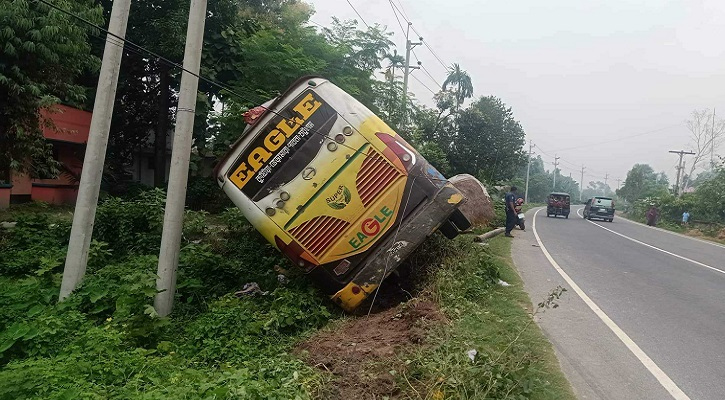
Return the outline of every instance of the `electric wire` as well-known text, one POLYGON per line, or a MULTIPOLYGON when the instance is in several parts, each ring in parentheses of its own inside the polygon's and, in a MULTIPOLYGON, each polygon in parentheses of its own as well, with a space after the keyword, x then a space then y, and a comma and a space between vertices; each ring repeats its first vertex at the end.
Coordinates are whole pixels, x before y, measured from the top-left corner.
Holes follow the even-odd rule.
POLYGON ((403 35, 406 39, 407 41, 407 33, 403 26, 402 22, 401 22, 397 12, 396 13, 396 8, 392 0, 389 0, 389 2, 393 11, 395 17, 398 23, 400 28, 403 35))
POLYGON ((414 50, 412 50, 412 53, 416 61, 418 62, 421 69, 436 85, 438 88, 442 90, 442 86, 438 82, 432 75, 425 66, 421 63, 420 64, 420 60, 414 50))
POLYGON ((413 74, 411 72, 410 77, 411 77, 417 81, 419 83, 426 89, 434 95, 437 93, 429 87, 413 74))
POLYGON ((361 15, 350 1, 351 0, 346 0, 347 2, 353 10, 365 25, 369 30, 370 27, 361 15))
MULTIPOLYGON (((409 25, 415 34, 416 33, 420 37, 424 37, 415 27, 412 23, 400 9, 394 4, 392 0, 389 0, 397 19, 397 13, 400 13, 403 18, 409 25)), ((450 68, 433 49, 427 42, 423 41, 423 43, 428 49, 431 53, 446 70, 450 68)), ((402 30, 402 24, 400 24, 401 28, 402 30)))

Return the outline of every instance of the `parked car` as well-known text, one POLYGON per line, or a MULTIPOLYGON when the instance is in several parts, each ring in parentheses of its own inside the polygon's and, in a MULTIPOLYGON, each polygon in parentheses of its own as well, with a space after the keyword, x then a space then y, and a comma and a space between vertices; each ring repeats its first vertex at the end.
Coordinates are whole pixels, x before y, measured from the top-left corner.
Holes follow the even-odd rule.
POLYGON ((613 198, 596 196, 587 200, 583 212, 583 218, 590 220, 594 218, 601 219, 610 222, 612 222, 614 218, 615 208, 615 203, 613 198))

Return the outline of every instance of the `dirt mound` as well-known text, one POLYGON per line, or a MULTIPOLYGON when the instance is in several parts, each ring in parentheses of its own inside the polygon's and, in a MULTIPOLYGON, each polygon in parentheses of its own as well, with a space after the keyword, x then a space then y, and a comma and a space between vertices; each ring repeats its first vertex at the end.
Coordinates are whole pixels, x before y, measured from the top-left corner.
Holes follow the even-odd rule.
POLYGON ((385 367, 374 363, 390 358, 406 346, 423 343, 426 329, 432 324, 443 322, 445 318, 436 305, 430 300, 420 300, 374 314, 345 321, 331 329, 320 332, 298 346, 295 352, 311 366, 333 373, 335 381, 329 385, 329 390, 322 394, 323 398, 336 399, 350 398, 363 399, 394 395, 397 391, 394 378, 385 367))
POLYGON ((459 209, 474 226, 482 226, 487 224, 495 218, 495 214, 491 199, 486 189, 481 182, 471 175, 467 174, 460 174, 452 177, 448 180, 468 199, 459 209))

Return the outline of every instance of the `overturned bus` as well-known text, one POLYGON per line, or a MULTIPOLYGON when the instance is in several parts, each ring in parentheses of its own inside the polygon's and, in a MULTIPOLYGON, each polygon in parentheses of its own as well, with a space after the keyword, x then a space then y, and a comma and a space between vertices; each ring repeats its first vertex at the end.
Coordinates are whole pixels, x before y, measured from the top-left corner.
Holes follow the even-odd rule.
POLYGON ((471 225, 458 208, 465 200, 461 193, 455 188, 410 145, 384 122, 354 98, 330 82, 320 77, 306 77, 299 80, 279 97, 246 113, 247 126, 239 139, 219 163, 214 174, 221 188, 257 230, 321 287, 338 304, 347 311, 353 311, 428 236, 438 230, 451 239, 471 225))

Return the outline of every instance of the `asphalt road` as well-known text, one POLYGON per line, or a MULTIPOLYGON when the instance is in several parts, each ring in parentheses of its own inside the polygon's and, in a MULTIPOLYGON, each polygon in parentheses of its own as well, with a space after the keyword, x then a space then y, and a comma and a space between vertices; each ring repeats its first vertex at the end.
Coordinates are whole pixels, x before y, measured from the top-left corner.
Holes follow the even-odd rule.
POLYGON ((563 369, 580 399, 725 399, 725 247, 655 229, 616 217, 613 223, 585 220, 575 213, 581 207, 575 207, 568 218, 547 218, 545 212, 530 211, 527 215, 527 232, 514 231, 513 258, 533 303, 537 304, 559 284, 567 289, 557 308, 548 310, 537 316, 537 321, 554 345, 563 369))

